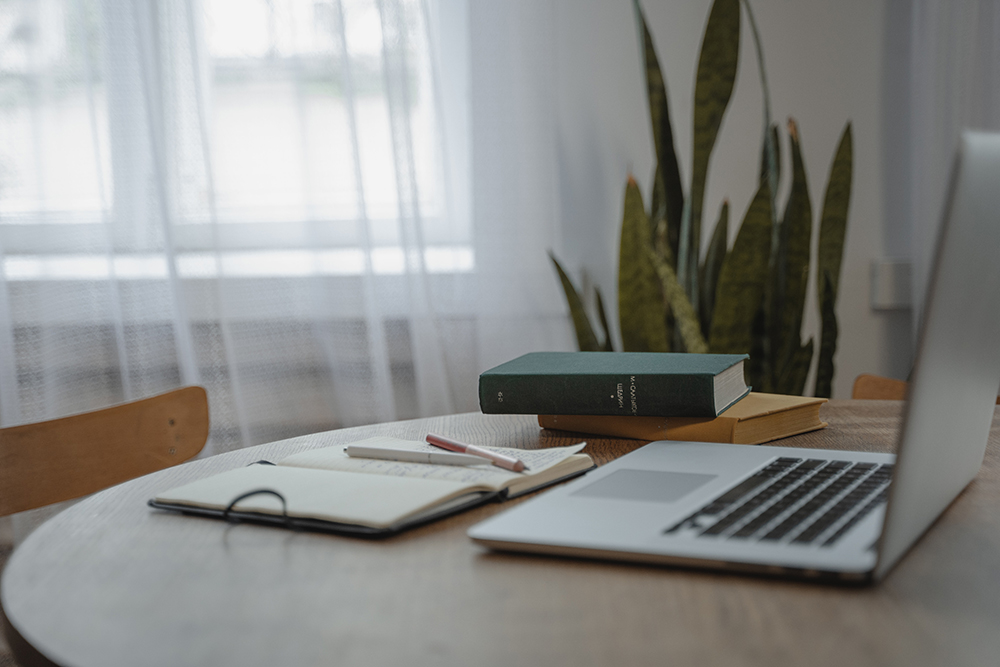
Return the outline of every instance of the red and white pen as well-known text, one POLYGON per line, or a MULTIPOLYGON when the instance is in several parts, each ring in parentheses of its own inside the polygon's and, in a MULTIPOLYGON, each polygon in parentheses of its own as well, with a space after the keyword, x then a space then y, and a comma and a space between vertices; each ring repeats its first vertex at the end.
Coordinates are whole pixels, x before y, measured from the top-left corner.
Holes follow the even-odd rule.
POLYGON ((431 445, 447 450, 483 457, 490 460, 494 465, 517 472, 521 472, 528 469, 521 460, 478 447, 433 434, 428 434, 425 439, 431 445))

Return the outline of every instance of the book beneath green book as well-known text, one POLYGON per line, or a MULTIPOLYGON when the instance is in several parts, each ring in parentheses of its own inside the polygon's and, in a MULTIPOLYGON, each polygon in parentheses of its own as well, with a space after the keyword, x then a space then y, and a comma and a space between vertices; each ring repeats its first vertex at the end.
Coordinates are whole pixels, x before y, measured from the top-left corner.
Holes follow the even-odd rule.
POLYGON ((660 417, 716 417, 750 391, 745 381, 743 367, 748 355, 620 352, 537 352, 527 354, 483 372, 479 381, 480 408, 486 414, 550 414, 655 416, 660 417))
POLYGON ((819 418, 820 407, 828 399, 751 392, 717 418, 673 418, 638 416, 576 415, 538 415, 539 427, 573 432, 652 441, 659 440, 710 442, 738 444, 759 444, 822 428, 828 425, 819 418))

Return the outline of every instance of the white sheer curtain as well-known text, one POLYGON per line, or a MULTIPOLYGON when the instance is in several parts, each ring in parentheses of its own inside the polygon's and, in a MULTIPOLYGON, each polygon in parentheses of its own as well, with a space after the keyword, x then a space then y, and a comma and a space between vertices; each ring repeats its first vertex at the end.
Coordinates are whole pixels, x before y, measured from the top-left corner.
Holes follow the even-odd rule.
POLYGON ((1000 130, 1000 6, 993 0, 892 0, 889 4, 888 23, 890 32, 888 41, 886 127, 888 247, 897 254, 912 258, 914 325, 918 323, 944 203, 948 175, 960 132, 964 129, 1000 130))
MULTIPOLYGON (((478 409, 478 372, 518 354, 536 349, 574 349, 573 337, 558 282, 545 254, 558 236, 559 199, 551 89, 555 82, 552 3, 470 3, 459 0, 14 0, 0 5, 0 426, 49 419, 196 383, 209 390, 211 432, 206 454, 341 426, 478 409)), ((26 517, 19 532, 22 537, 39 518, 26 517)))
POLYGON ((573 350, 576 346, 559 281, 546 252, 552 249, 562 252, 561 230, 565 224, 563 171, 565 166, 561 151, 559 53, 560 20, 583 9, 551 0, 511 0, 503 2, 468 2, 470 103, 475 240, 479 300, 477 314, 480 368, 485 369, 531 350, 573 350))
POLYGON ((468 199, 451 180, 448 154, 469 150, 460 136, 448 146, 440 59, 452 48, 429 39, 446 22, 436 4, 413 0, 30 0, 0 5, 0 425, 52 418, 195 383, 209 390, 212 427, 208 453, 339 426, 475 409, 476 343, 475 307, 469 285, 476 263, 468 199))

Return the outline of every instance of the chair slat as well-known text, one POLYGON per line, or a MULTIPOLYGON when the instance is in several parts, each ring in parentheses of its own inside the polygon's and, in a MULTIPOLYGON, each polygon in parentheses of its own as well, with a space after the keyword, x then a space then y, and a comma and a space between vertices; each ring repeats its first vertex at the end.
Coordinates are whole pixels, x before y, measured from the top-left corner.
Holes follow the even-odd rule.
MULTIPOLYGON (((852 399, 873 400, 905 400, 908 383, 900 380, 869 374, 861 374, 856 377, 852 390, 852 399)), ((1000 406, 1000 395, 995 402, 1000 406)))
POLYGON ((852 398, 868 400, 905 400, 908 385, 905 381, 869 374, 860 374, 856 379, 852 389, 852 398))
POLYGON ((109 408, 58 419, 0 429, 0 516, 11 514, 83 496, 131 479, 186 461, 199 453, 207 441, 209 424, 207 396, 203 387, 192 386, 109 408))

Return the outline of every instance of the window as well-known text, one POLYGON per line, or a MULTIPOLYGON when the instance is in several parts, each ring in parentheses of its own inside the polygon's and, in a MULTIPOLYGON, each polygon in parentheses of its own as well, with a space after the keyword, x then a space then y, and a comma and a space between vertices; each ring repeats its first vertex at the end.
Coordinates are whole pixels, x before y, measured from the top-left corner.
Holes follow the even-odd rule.
POLYGON ((442 100, 461 99, 435 76, 441 45, 429 37, 440 16, 433 0, 137 0, 125 3, 90 0, 7 0, 0 7, 0 424, 36 420, 146 395, 192 381, 208 387, 213 411, 213 452, 324 428, 451 411, 454 395, 470 410, 472 393, 449 386, 446 377, 474 377, 467 276, 475 267, 466 184, 449 184, 449 155, 462 154, 464 143, 443 136, 452 131, 462 140, 461 103, 446 123, 442 100), (440 349, 454 342, 453 354, 445 361, 440 349))
POLYGON ((0 4, 3 55, 0 76, 0 242, 8 281, 167 278, 173 261, 179 278, 328 276, 405 273, 408 262, 420 260, 429 273, 468 273, 474 266, 468 217, 449 215, 443 183, 436 99, 422 3, 383 3, 383 13, 373 0, 205 0, 201 3, 122 4, 114 15, 101 14, 108 5, 94 1, 43 0, 0 4), (405 217, 415 217, 419 242, 405 239, 405 217), (413 245, 422 245, 422 257, 412 258, 413 245))

